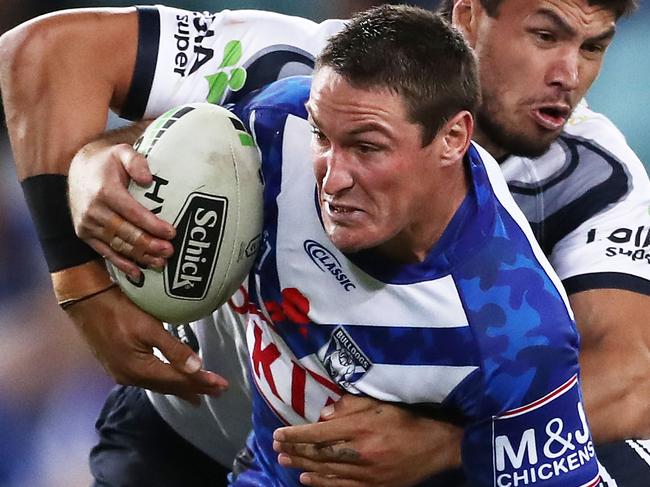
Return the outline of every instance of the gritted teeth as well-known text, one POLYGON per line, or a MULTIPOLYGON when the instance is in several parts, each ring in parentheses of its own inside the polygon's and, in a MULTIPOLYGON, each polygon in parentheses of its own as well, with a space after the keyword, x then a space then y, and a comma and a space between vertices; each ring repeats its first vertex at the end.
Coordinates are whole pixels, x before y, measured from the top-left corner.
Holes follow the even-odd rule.
POLYGON ((329 208, 330 208, 332 212, 339 213, 348 213, 353 211, 353 208, 337 205, 333 203, 329 202, 328 201, 329 208))

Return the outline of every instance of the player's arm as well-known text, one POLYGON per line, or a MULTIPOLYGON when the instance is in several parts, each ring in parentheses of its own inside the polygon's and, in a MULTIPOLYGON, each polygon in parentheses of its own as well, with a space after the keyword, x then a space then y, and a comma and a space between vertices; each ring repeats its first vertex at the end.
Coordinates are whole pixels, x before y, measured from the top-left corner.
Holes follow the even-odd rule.
MULTIPOLYGON (((60 205, 64 196, 61 192, 72 158, 79 148, 104 132, 110 108, 119 113, 127 100, 134 71, 138 42, 138 15, 135 9, 86 9, 74 10, 43 16, 25 23, 6 33, 0 39, 0 85, 18 176, 27 191, 39 193, 55 191, 48 199, 57 197, 46 206, 60 205), (58 175, 46 178, 41 175, 58 175)), ((168 238, 169 229, 158 219, 145 220, 148 232, 168 238)), ((93 256, 89 249, 82 246, 74 249, 79 257, 71 263, 79 264, 93 256)))
MULTIPOLYGON (((190 102, 228 103, 281 77, 293 74, 306 74, 312 70, 315 55, 330 35, 342 26, 341 21, 328 21, 318 24, 308 20, 269 12, 247 11, 225 11, 214 14, 194 12, 156 5, 127 12, 134 24, 130 42, 140 43, 128 73, 132 80, 125 80, 127 93, 113 106, 132 119, 154 118, 175 106, 190 102)), ((159 265, 170 253, 165 241, 170 238, 168 227, 153 215, 135 204, 121 184, 111 184, 117 180, 123 181, 124 170, 143 173, 142 162, 135 161, 129 168, 107 167, 103 179, 95 181, 73 212, 77 234, 94 249, 108 256, 115 265, 125 272, 133 274, 140 272, 132 261, 138 260, 148 265, 159 265), (117 253, 106 249, 116 231, 115 221, 124 229, 120 238, 128 243, 130 247, 117 253), (113 214, 120 219, 107 219, 113 214), (145 237, 134 240, 133 235, 145 237)))
POLYGON ((200 367, 200 360, 189 348, 174 340, 163 330, 160 323, 130 304, 112 284, 99 256, 77 238, 72 227, 66 199, 67 175, 70 162, 79 148, 103 132, 110 106, 118 110, 126 100, 135 62, 138 36, 138 17, 134 8, 69 11, 37 18, 6 33, 0 39, 0 85, 9 133, 19 176, 37 228, 59 302, 66 306, 69 314, 105 367, 119 382, 135 384, 188 396, 198 393, 215 393, 224 382, 202 372, 191 377, 159 363, 151 353, 151 346, 157 346, 181 370, 196 372, 200 367))
POLYGON ((106 133, 85 145, 75 156, 70 167, 68 181, 68 196, 71 215, 77 236, 82 239, 98 253, 136 280, 142 272, 136 263, 146 267, 161 268, 166 264, 164 259, 173 253, 173 247, 169 241, 155 239, 147 229, 155 228, 163 238, 172 239, 175 233, 173 226, 161 220, 132 198, 127 189, 130 179, 145 187, 154 181, 145 157, 133 150, 133 145, 148 124, 144 121, 106 133), (134 259, 123 257, 125 253, 134 259))
POLYGON ((571 294, 569 298, 582 339, 580 358, 585 405, 595 442, 600 443, 628 438, 650 438, 650 335, 648 321, 650 314, 650 296, 622 289, 594 289, 571 294))
POLYGON ((80 147, 105 130, 109 107, 120 108, 128 92, 136 56, 138 20, 134 9, 105 9, 69 11, 40 17, 25 23, 4 34, 0 39, 0 79, 7 122, 20 180, 39 174, 66 174, 72 157, 80 147))
POLYGON ((576 215, 588 206, 604 208, 555 243, 550 258, 567 291, 581 337, 580 362, 585 404, 594 438, 597 443, 635 438, 650 438, 650 339, 649 315, 650 311, 650 240, 647 235, 650 230, 650 181, 645 167, 627 143, 622 133, 604 116, 582 108, 578 122, 570 129, 587 142, 580 152, 580 164, 589 167, 593 159, 598 162, 598 146, 608 152, 614 172, 601 183, 600 189, 589 198, 583 198, 582 208, 577 208, 576 215))

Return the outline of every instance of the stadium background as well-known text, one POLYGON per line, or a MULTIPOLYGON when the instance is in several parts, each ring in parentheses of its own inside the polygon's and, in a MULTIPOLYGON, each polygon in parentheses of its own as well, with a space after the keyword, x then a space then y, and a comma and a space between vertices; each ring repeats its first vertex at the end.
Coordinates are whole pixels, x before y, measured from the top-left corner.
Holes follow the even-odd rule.
MULTIPOLYGON (((0 487, 73 487, 90 485, 86 457, 94 438, 93 423, 112 382, 99 367, 51 296, 48 276, 25 209, 20 189, 16 180, 3 117, 0 132, 0 268, 0 487)), ((644 2, 635 16, 621 21, 616 39, 609 51, 603 72, 587 98, 593 108, 606 114, 617 124, 641 159, 650 167, 650 138, 646 134, 646 111, 650 105, 650 88, 647 83, 650 72, 650 5, 644 2)), ((257 8, 304 16, 317 20, 334 17, 347 17, 350 13, 381 2, 369 0, 225 0, 168 0, 168 5, 200 10, 219 10, 223 8, 257 8)), ((102 0, 77 1, 0 0, 0 33, 36 15, 64 8, 102 6, 127 6, 133 2, 102 0)), ((437 0, 405 2, 426 7, 437 6, 437 0)))

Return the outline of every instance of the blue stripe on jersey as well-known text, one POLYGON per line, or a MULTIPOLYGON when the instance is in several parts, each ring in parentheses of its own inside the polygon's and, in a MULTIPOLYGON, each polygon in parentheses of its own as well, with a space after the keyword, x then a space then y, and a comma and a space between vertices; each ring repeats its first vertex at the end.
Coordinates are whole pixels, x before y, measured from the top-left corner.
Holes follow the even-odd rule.
POLYGON ((563 148, 566 159, 563 169, 548 179, 531 183, 527 182, 511 181, 508 184, 513 197, 528 219, 535 235, 546 255, 550 255, 555 245, 563 238, 599 212, 620 200, 629 193, 632 183, 626 167, 617 157, 591 140, 563 133, 556 143, 563 148))
POLYGON ((484 400, 489 411, 503 411, 515 405, 528 402, 563 383, 577 372, 577 360, 578 336, 563 299, 551 279, 538 262, 530 243, 510 214, 498 203, 493 238, 487 239, 481 248, 452 272, 469 321, 482 353, 484 379, 489 385, 484 400), (498 398, 508 397, 509 403, 505 404, 498 398))
POLYGON ((480 358, 473 344, 474 337, 468 326, 456 328, 392 327, 385 327, 342 324, 320 324, 310 327, 306 337, 301 335, 295 323, 287 322, 275 322, 276 327, 292 350, 296 357, 301 358, 317 352, 325 344, 330 340, 333 331, 340 326, 344 327, 345 331, 373 364, 425 365, 478 366, 480 358))
POLYGON ((137 8, 139 29, 138 46, 134 73, 125 103, 120 114, 121 117, 130 120, 140 120, 144 114, 151 90, 156 69, 159 48, 160 34, 160 17, 157 7, 139 6, 137 8))
POLYGON ((313 55, 294 46, 286 45, 272 45, 259 51, 242 66, 246 71, 247 76, 244 86, 237 91, 227 90, 224 103, 240 103, 246 95, 263 87, 281 78, 300 75, 309 75, 313 70, 315 60, 313 55))
MULTIPOLYGON (((252 386, 252 398, 254 414, 253 421, 254 436, 252 442, 248 442, 255 459, 262 467, 263 471, 272 475, 272 479, 268 476, 263 474, 259 477, 261 481, 260 485, 271 487, 287 485, 300 485, 298 478, 300 472, 296 469, 284 468, 277 463, 273 454, 269 459, 267 449, 273 442, 273 433, 276 429, 287 425, 278 419, 278 417, 264 399, 255 386, 252 386)), ((254 380, 250 382, 254 385, 254 380)), ((233 485, 237 486, 236 481, 233 485)))
MULTIPOLYGON (((307 120, 307 112, 305 106, 309 96, 311 80, 311 76, 294 76, 296 77, 286 78, 273 83, 262 90, 253 94, 244 102, 236 106, 234 110, 245 122, 249 117, 245 114, 250 114, 251 112, 266 111, 277 112, 284 120, 289 114, 307 120)), ((266 125, 266 129, 274 129, 278 131, 282 131, 284 123, 274 126, 266 125)), ((275 163, 282 161, 272 161, 275 163)), ((269 162, 264 160, 263 163, 269 162)))
POLYGON ((610 288, 626 290, 650 296, 650 281, 638 276, 631 275, 626 273, 607 272, 583 274, 577 276, 573 276, 563 281, 563 285, 569 295, 579 292, 594 289, 606 289, 610 288))

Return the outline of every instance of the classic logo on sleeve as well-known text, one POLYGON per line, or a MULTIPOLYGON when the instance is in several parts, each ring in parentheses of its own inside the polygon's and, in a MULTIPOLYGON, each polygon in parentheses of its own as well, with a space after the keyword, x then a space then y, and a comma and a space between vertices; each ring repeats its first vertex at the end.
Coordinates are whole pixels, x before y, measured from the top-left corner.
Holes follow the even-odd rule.
POLYGON ((596 487, 600 481, 595 453, 584 411, 579 395, 577 375, 551 393, 537 401, 494 418, 492 425, 493 434, 492 439, 493 450, 494 486, 499 487, 510 487, 558 485, 569 487, 596 487))
POLYGON ((349 292, 357 287, 345 273, 341 263, 332 252, 318 242, 311 240, 306 240, 303 244, 304 250, 317 267, 323 272, 331 274, 345 291, 349 292))

